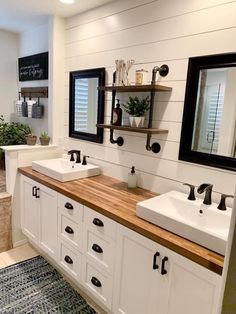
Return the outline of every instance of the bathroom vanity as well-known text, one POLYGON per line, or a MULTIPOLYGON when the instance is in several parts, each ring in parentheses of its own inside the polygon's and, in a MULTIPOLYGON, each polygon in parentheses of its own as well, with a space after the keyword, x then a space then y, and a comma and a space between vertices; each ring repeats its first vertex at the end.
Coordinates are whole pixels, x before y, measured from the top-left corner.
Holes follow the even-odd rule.
POLYGON ((21 204, 22 230, 32 243, 44 252, 72 278, 109 313, 136 314, 142 313, 179 314, 218 314, 219 298, 222 280, 221 276, 223 267, 224 257, 186 239, 141 219, 135 215, 136 203, 157 195, 149 191, 138 188, 130 190, 125 183, 102 175, 85 179, 61 183, 35 171, 30 167, 19 168, 21 175, 21 204))

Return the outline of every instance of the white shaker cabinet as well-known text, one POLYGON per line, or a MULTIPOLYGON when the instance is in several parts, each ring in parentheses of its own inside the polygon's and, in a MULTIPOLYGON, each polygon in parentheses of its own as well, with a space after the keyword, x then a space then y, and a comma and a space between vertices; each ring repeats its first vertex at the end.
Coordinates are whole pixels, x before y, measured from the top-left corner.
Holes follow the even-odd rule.
POLYGON ((57 192, 48 188, 43 185, 28 178, 24 176, 21 176, 21 203, 21 209, 22 207, 21 216, 22 232, 32 241, 40 247, 50 256, 56 260, 57 258, 58 245, 57 242, 57 192))
POLYGON ((190 314, 218 314, 217 310, 219 295, 219 291, 221 280, 220 276, 158 244, 122 226, 118 226, 117 250, 116 254, 117 258, 114 282, 113 305, 113 313, 126 314, 190 314))

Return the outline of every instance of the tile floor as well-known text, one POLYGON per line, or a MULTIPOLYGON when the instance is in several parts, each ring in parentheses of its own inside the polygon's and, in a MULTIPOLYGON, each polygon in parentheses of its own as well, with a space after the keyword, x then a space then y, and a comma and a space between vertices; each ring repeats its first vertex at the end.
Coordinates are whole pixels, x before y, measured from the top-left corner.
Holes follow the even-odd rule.
POLYGON ((29 244, 25 244, 25 245, 20 246, 12 249, 8 251, 1 253, 0 254, 0 268, 1 268, 12 265, 25 260, 36 256, 39 255, 29 244))

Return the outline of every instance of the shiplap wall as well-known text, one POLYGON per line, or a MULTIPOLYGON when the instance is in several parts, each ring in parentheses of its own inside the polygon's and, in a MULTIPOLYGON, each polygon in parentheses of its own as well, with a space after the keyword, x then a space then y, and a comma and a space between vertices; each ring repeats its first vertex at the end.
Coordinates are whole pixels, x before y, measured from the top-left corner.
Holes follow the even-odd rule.
MULTIPOLYGON (((90 156, 92 162, 100 165, 104 174, 126 181, 129 168, 134 164, 139 174, 139 186, 161 193, 174 189, 188 191, 181 183, 186 182, 198 185, 204 182, 214 183, 214 197, 217 201, 220 192, 233 194, 236 181, 235 173, 214 168, 178 161, 178 155, 188 62, 188 57, 236 51, 236 1, 216 0, 158 0, 154 1, 136 0, 117 1, 66 20, 66 59, 65 88, 65 118, 64 123, 65 149, 80 149, 82 153, 90 156), (153 126, 168 129, 169 135, 157 135, 153 136, 152 142, 158 140, 163 148, 159 154, 154 154, 145 150, 146 137, 140 134, 120 132, 125 141, 121 148, 109 143, 109 132, 105 130, 104 144, 95 144, 91 142, 81 141, 68 138, 69 79, 69 71, 100 67, 106 67, 108 84, 112 84, 112 74, 115 69, 114 59, 135 59, 135 65, 131 71, 131 81, 134 81, 134 73, 136 69, 144 68, 149 70, 149 80, 151 80, 151 72, 153 67, 165 63, 169 65, 170 69, 168 76, 164 78, 158 77, 158 82, 173 88, 172 93, 161 93, 156 95, 153 126)), ((106 94, 105 122, 110 122, 111 94, 106 94)), ((129 97, 123 94, 118 96, 124 101, 129 97)), ((114 132, 117 137, 119 132, 114 132)))

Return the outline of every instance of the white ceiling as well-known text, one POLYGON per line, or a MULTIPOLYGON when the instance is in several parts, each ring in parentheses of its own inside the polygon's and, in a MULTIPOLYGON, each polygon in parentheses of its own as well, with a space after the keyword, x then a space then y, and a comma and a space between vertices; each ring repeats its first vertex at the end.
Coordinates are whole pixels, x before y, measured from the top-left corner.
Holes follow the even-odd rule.
POLYGON ((59 0, 0 0, 0 29, 16 32, 22 32, 32 27, 35 27, 47 23, 48 17, 50 15, 58 15, 63 17, 67 17, 72 16, 99 6, 115 0, 75 0, 75 3, 70 5, 59 2, 59 0))

